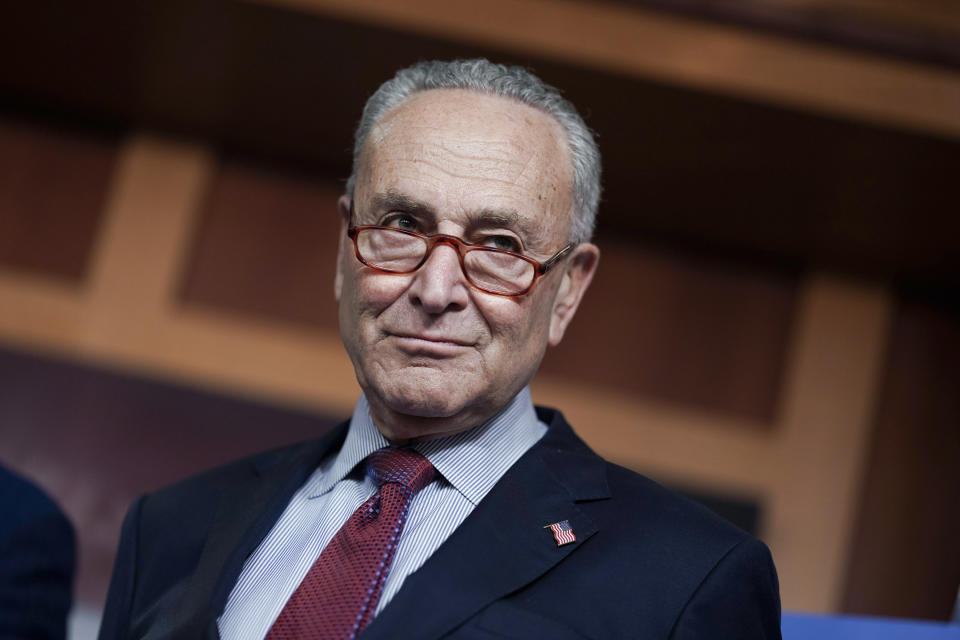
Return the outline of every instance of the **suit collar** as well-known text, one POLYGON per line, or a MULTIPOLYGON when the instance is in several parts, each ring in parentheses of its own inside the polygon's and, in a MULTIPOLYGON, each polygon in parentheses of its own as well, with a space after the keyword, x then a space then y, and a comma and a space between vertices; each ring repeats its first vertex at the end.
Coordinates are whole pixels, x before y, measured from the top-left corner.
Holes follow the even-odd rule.
POLYGON ((597 531, 597 525, 576 503, 609 497, 604 464, 572 431, 558 411, 547 411, 539 415, 550 427, 549 432, 510 469, 464 522, 418 571, 407 577, 402 588, 361 636, 362 640, 385 640, 396 637, 396 629, 405 629, 410 637, 429 639, 439 638, 488 605, 538 578, 571 554, 597 531), (550 530, 543 527, 568 519, 577 539, 574 543, 558 547, 550 530), (444 606, 438 606, 423 594, 444 593, 444 606))
POLYGON ((335 485, 349 475, 355 467, 376 450, 389 446, 389 442, 378 430, 370 417, 369 408, 365 395, 361 394, 349 423, 346 436, 341 447, 328 468, 315 480, 311 480, 312 485, 309 489, 311 499, 318 497, 332 490, 335 485))
POLYGON ((610 498, 610 493, 606 472, 606 463, 589 448, 574 432, 561 413, 556 409, 537 407, 537 412, 539 419, 549 425, 549 430, 539 444, 538 448, 545 462, 548 471, 561 486, 565 487, 574 501, 583 501, 610 498))
POLYGON ((462 495, 474 506, 478 505, 500 479, 517 461, 520 457, 545 435, 547 427, 538 420, 530 395, 529 389, 525 387, 499 412, 481 425, 453 435, 416 444, 415 449, 428 458, 440 474, 462 495))
POLYGON ((317 455, 321 459, 331 451, 342 446, 348 431, 349 421, 341 423, 322 436, 316 439, 258 454, 249 459, 250 471, 257 477, 272 476, 278 472, 297 472, 304 471, 298 465, 313 463, 315 467, 319 462, 317 455))
MULTIPOLYGON (((201 559, 202 563, 208 549, 232 549, 232 553, 224 558, 212 604, 217 616, 222 609, 247 557, 253 552, 277 521, 292 497, 327 454, 342 446, 349 424, 342 423, 322 437, 301 445, 294 454, 280 450, 257 456, 250 461, 256 480, 249 494, 248 507, 240 511, 235 504, 221 503, 201 559)), ((230 495, 245 495, 233 491, 230 495)), ((213 558, 224 554, 211 554, 213 558)))
POLYGON ((229 496, 244 496, 244 507, 239 509, 234 499, 225 498, 220 500, 186 597, 182 601, 187 603, 182 637, 218 638, 216 621, 247 557, 253 552, 273 526, 295 492, 328 453, 342 445, 347 429, 347 423, 343 423, 319 439, 289 448, 280 449, 255 456, 232 480, 229 496))

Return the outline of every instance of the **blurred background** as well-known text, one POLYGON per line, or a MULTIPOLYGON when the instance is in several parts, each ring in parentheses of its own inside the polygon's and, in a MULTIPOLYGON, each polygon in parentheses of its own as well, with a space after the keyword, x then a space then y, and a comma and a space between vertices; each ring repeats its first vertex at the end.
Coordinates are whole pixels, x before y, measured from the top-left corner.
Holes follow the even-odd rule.
POLYGON ((338 219, 334 205, 349 172, 351 135, 366 97, 398 68, 422 59, 482 56, 529 67, 565 92, 597 133, 606 171, 597 240, 603 252, 599 274, 564 343, 549 354, 533 387, 537 403, 558 406, 598 453, 689 494, 765 540, 774 551, 785 610, 949 620, 960 580, 960 220, 960 6, 953 0, 484 0, 259 0, 59 1, 8 2, 0 12, 0 462, 30 477, 58 500, 79 530, 74 638, 89 637, 102 607, 122 515, 135 496, 246 453, 318 435, 348 416, 359 391, 338 337, 332 285, 338 219))

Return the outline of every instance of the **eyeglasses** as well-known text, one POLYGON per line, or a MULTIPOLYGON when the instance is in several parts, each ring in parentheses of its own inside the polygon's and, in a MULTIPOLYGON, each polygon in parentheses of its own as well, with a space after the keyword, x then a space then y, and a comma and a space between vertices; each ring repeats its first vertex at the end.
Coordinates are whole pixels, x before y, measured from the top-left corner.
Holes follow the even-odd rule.
POLYGON ((418 270, 427 260, 436 246, 444 244, 454 248, 458 254, 462 270, 470 284, 483 292, 504 296, 520 296, 529 292, 538 278, 545 274, 575 247, 575 243, 568 244, 544 263, 518 253, 466 242, 454 236, 441 234, 427 235, 408 230, 379 226, 353 226, 348 229, 347 234, 353 240, 357 259, 366 266, 385 273, 406 274, 418 270))

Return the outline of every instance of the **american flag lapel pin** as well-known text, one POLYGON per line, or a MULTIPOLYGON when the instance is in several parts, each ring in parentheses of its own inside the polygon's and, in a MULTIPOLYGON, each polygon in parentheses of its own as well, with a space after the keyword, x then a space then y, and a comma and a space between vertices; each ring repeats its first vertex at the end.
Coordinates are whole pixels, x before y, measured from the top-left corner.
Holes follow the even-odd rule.
POLYGON ((572 528, 568 520, 563 520, 543 527, 551 530, 558 547, 575 542, 576 538, 572 530, 572 528))

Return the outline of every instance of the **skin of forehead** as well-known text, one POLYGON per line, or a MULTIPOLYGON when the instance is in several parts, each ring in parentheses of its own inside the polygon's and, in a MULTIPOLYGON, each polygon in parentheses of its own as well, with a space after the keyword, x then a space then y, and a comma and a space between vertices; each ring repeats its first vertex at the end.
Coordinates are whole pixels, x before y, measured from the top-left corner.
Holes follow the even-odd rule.
MULTIPOLYGON (((549 114, 513 99, 462 89, 438 89, 416 93, 387 113, 373 128, 362 152, 356 191, 365 192, 374 178, 367 169, 374 166, 382 173, 386 167, 377 159, 397 153, 429 164, 435 156, 442 172, 454 171, 448 164, 440 165, 441 156, 457 158, 456 170, 502 182, 508 187, 515 186, 514 195, 525 196, 536 193, 539 206, 552 206, 545 219, 554 220, 565 216, 569 222, 572 206, 572 165, 563 129, 549 114), (435 129, 464 132, 451 139, 437 138, 435 129), (378 154, 384 143, 392 145, 388 153, 378 154), (491 117, 496 119, 492 135, 486 136, 485 131, 491 128, 491 117), (565 194, 556 194, 556 190, 567 190, 565 194)), ((548 230, 542 225, 538 228, 546 235, 548 230)), ((457 194, 445 193, 450 198, 457 194)))

